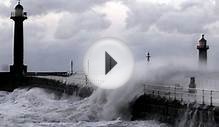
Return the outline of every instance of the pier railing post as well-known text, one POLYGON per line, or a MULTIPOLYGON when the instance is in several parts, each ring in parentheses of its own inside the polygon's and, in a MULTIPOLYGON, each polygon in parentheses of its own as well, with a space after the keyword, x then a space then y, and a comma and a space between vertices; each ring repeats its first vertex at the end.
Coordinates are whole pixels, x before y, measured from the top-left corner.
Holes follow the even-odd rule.
POLYGON ((213 101, 212 103, 213 99, 212 100, 213 96, 212 98, 213 94, 212 96, 213 92, 211 89, 210 94, 210 106, 213 106, 213 101))
POLYGON ((205 104, 204 99, 204 88, 202 91, 202 104, 204 105, 205 104))
POLYGON ((85 77, 86 86, 88 86, 88 79, 86 74, 85 77))
POLYGON ((169 97, 169 101, 171 97, 171 89, 169 85, 169 91, 168 93, 169 97))

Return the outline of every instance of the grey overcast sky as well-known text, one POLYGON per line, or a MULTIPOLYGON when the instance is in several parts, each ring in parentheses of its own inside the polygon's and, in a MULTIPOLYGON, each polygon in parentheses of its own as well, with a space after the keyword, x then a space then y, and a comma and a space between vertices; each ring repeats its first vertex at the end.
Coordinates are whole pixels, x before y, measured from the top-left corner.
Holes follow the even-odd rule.
MULTIPOLYGON (((200 38, 202 33, 206 34, 206 38, 210 46, 209 55, 209 66, 216 67, 219 62, 219 14, 219 1, 213 0, 70 0, 21 0, 24 10, 28 12, 28 20, 25 21, 24 26, 25 48, 25 63, 28 64, 28 70, 35 71, 65 71, 69 70, 70 59, 74 60, 75 66, 79 71, 82 66, 83 57, 86 51, 93 42, 103 37, 115 37, 124 41, 131 49, 134 55, 136 61, 141 61, 145 60, 144 51, 150 51, 152 55, 152 59, 159 59, 160 61, 188 63, 197 63, 197 52, 196 47, 197 43, 200 38)), ((7 70, 8 65, 12 63, 13 22, 10 18, 10 12, 13 11, 16 4, 16 0, 0 0, 0 70, 7 70)))

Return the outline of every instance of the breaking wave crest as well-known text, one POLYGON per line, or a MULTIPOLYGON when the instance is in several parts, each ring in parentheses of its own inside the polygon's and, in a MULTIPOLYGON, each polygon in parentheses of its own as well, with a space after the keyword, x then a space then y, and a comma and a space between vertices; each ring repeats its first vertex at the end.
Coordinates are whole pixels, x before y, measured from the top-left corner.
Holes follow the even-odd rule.
POLYGON ((111 109, 106 109, 110 107, 104 98, 96 98, 96 94, 100 92, 94 93, 91 97, 85 98, 81 98, 74 96, 70 96, 39 88, 24 88, 22 89, 17 89, 12 92, 8 92, 0 91, 0 120, 1 126, 10 126, 8 127, 19 126, 26 127, 33 126, 64 126, 68 127, 70 126, 74 127, 83 126, 81 127, 91 126, 95 127, 98 126, 129 126, 131 127, 136 126, 136 127, 144 125, 145 126, 160 127, 161 124, 155 121, 125 121, 118 118, 116 119, 110 119, 106 120, 107 118, 105 113, 109 113, 110 111, 112 115, 115 110, 111 109))

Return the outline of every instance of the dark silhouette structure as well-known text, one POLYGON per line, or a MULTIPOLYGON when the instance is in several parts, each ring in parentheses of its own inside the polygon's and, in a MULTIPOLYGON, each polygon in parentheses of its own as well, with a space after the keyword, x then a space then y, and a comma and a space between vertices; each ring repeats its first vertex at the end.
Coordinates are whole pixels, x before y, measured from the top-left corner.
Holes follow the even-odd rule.
POLYGON ((199 40, 199 42, 197 46, 197 48, 199 51, 199 61, 200 65, 202 65, 206 66, 207 64, 207 51, 209 48, 208 44, 207 46, 207 41, 204 37, 204 36, 203 34, 201 40, 199 40))
POLYGON ((74 69, 73 71, 74 63, 72 59, 71 61, 70 67, 70 71, 73 75, 74 69))
POLYGON ((14 74, 20 75, 28 73, 27 72, 27 67, 28 66, 24 65, 24 47, 23 30, 23 21, 27 19, 27 13, 25 12, 23 12, 23 6, 22 6, 19 1, 18 4, 15 8, 15 11, 11 13, 11 18, 14 22, 14 51, 13 64, 14 65, 10 66, 10 72, 14 74))
POLYGON ((190 79, 189 90, 190 93, 196 93, 197 92, 196 89, 195 77, 191 77, 190 79))
POLYGON ((148 64, 150 61, 151 56, 149 52, 148 52, 146 56, 148 64))
POLYGON ((24 65, 24 42, 23 27, 23 23, 27 18, 27 12, 24 12, 23 9, 24 9, 22 5, 21 6, 20 1, 18 1, 18 3, 15 7, 15 11, 11 13, 11 18, 14 22, 14 52, 13 61, 13 65, 10 66, 10 72, 12 75, 23 76, 68 76, 72 74, 72 72, 68 73, 69 72, 27 72, 27 67, 28 66, 24 65))
MULTIPOLYGON (((23 11, 24 7, 20 4, 19 0, 18 3, 15 7, 15 11, 11 13, 11 17, 10 17, 14 22, 14 40, 13 65, 10 66, 10 72, 0 72, 0 90, 11 91, 12 91, 16 88, 26 86, 36 86, 37 83, 39 87, 43 87, 60 91, 64 91, 73 90, 75 91, 76 86, 68 86, 66 85, 68 84, 49 79, 44 79, 34 76, 71 76, 73 73, 73 69, 71 69, 71 72, 27 72, 27 67, 24 63, 24 42, 23 27, 23 23, 27 18, 27 13, 23 11)), ((73 67, 73 62, 72 65, 73 67)))

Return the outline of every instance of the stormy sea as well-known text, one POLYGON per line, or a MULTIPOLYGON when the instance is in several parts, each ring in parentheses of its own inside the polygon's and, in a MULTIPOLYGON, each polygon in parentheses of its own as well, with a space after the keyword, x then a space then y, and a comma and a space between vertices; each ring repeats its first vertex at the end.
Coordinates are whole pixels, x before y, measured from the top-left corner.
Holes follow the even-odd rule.
MULTIPOLYGON (((168 68, 166 66, 156 69, 152 68, 142 72, 137 69, 135 73, 136 73, 126 85, 118 89, 114 90, 105 90, 96 88, 92 94, 88 97, 80 97, 76 95, 68 95, 64 93, 59 93, 52 90, 45 89, 36 87, 28 88, 20 88, 16 89, 12 92, 0 91, 0 126, 13 127, 169 127, 170 125, 160 122, 156 119, 140 120, 131 120, 131 115, 129 107, 130 103, 138 96, 142 95, 143 91, 142 83, 149 82, 162 82, 167 84, 171 84, 176 82, 185 86, 189 84, 188 75, 200 75, 197 73, 193 74, 191 70, 183 68, 174 67, 168 68)), ((47 77, 48 78, 54 78, 58 80, 65 80, 65 82, 74 82, 85 87, 85 83, 83 74, 76 74, 69 78, 47 77)), ((193 127, 195 119, 191 119, 189 124, 186 118, 182 117, 183 118, 178 126, 184 127, 186 122, 189 126, 193 127)), ((200 85, 198 87, 202 86, 201 81, 202 83, 201 78, 196 82, 200 85)), ((218 82, 215 79, 214 82, 218 82)), ((217 76, 214 78, 217 79, 217 76)))
POLYGON ((17 127, 57 127, 103 127, 107 126, 110 127, 140 127, 144 126, 149 127, 163 127, 166 125, 153 120, 147 121, 135 121, 123 120, 119 118, 109 120, 109 118, 102 118, 105 117, 109 117, 116 114, 112 111, 117 109, 109 109, 111 108, 110 104, 106 105, 103 100, 93 100, 92 96, 84 99, 75 96, 59 95, 54 94, 56 93, 39 88, 33 88, 29 89, 17 89, 10 93, 8 92, 0 92, 0 126, 17 127), (106 116, 108 112, 109 116, 106 116))

